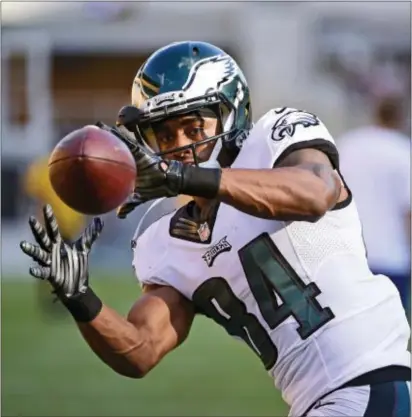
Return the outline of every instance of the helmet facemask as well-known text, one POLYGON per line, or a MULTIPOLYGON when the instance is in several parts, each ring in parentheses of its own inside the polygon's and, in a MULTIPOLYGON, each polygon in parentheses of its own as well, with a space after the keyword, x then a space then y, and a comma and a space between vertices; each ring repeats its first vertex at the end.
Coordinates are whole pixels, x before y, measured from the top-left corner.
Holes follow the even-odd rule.
MULTIPOLYGON (((234 123, 236 119, 236 108, 219 93, 214 93, 210 95, 215 99, 211 102, 203 97, 198 99, 199 101, 182 109, 182 102, 167 104, 161 107, 157 107, 145 117, 142 117, 138 124, 139 132, 145 146, 151 151, 160 156, 171 159, 177 154, 191 151, 193 160, 195 165, 205 167, 212 167, 225 166, 229 165, 228 157, 225 153, 226 144, 233 140, 233 134, 236 130, 234 123), (217 130, 215 135, 210 136, 206 136, 187 145, 168 149, 162 151, 159 145, 156 133, 159 126, 165 121, 172 118, 177 118, 192 114, 197 116, 201 122, 206 118, 217 118, 217 130), (211 151, 209 146, 199 152, 199 149, 213 142, 213 148, 211 151), (218 98, 215 96, 222 96, 218 98)), ((155 97, 159 103, 162 97, 155 97)))
POLYGON ((190 151, 193 157, 187 159, 187 163, 193 161, 197 165, 208 167, 217 166, 226 167, 231 165, 237 156, 251 126, 250 98, 247 83, 241 70, 231 57, 215 46, 201 42, 183 42, 172 44, 156 51, 138 71, 132 86, 132 102, 133 106, 129 106, 130 113, 138 113, 138 117, 134 117, 130 131, 134 132, 137 140, 151 151, 167 158, 173 157, 180 152, 190 151), (194 140, 195 135, 189 135, 193 142, 185 146, 165 149, 164 145, 159 147, 155 127, 169 119, 193 113, 205 117, 210 110, 218 121, 219 130, 212 133, 206 128, 209 137, 194 140), (208 154, 204 155, 198 151, 208 144, 208 154))

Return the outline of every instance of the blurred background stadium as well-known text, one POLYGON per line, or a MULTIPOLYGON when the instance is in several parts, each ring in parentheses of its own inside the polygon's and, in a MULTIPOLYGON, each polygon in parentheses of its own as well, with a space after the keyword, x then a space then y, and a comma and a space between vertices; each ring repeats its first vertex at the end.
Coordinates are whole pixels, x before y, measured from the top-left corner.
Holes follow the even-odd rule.
MULTIPOLYGON (((400 117, 397 129, 405 134, 405 151, 410 159, 411 79, 411 18, 409 2, 189 2, 2 2, 1 164, 2 274, 2 414, 8 416, 125 416, 285 415, 287 409, 258 361, 246 348, 225 336, 218 327, 199 318, 188 342, 142 381, 128 380, 116 375, 97 360, 81 339, 65 312, 51 302, 47 287, 32 283, 27 274, 28 262, 18 248, 19 241, 30 237, 26 218, 37 211, 42 201, 50 201, 56 206, 67 238, 76 235, 86 220, 57 201, 47 180, 47 157, 54 144, 71 130, 101 120, 112 125, 120 107, 129 102, 131 84, 138 67, 153 50, 173 41, 192 39, 212 42, 231 53, 243 68, 250 85, 255 120, 271 108, 286 106, 304 108, 319 115, 336 139, 356 128, 373 124, 374 108, 383 97, 396 97, 400 117)), ((117 220, 113 214, 105 215, 106 228, 92 258, 93 285, 108 304, 125 314, 140 291, 131 270, 130 240, 143 210, 138 210, 125 220, 117 220)), ((404 242, 409 257, 410 246, 404 242)))

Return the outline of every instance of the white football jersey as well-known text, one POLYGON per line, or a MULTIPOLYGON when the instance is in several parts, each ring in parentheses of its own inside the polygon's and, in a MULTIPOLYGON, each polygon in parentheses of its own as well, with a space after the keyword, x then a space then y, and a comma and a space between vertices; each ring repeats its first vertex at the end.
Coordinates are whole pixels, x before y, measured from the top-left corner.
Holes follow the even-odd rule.
MULTIPOLYGON (((387 277, 372 275, 368 268, 360 223, 354 201, 351 196, 314 223, 301 221, 285 222, 256 218, 221 203, 215 217, 209 224, 196 223, 191 217, 187 206, 163 217, 148 228, 135 242, 133 265, 140 283, 171 285, 193 302, 198 310, 224 327, 230 335, 245 342, 260 358, 291 409, 291 415, 300 415, 322 395, 369 371, 390 365, 410 366, 410 355, 407 350, 409 327, 397 290, 387 277)), ((312 114, 288 108, 270 110, 252 129, 232 168, 268 169, 291 151, 307 147, 322 149, 338 169, 338 156, 332 137, 322 122, 312 114)))

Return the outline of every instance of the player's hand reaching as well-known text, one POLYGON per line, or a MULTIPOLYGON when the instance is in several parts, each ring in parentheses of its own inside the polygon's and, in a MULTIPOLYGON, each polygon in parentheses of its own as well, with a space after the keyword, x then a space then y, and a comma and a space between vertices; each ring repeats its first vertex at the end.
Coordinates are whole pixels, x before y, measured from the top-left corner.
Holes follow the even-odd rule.
MULTIPOLYGON (((155 154, 141 144, 136 141, 132 152, 134 156, 136 164, 137 172, 136 182, 131 204, 127 204, 127 208, 132 207, 132 209, 138 205, 147 201, 165 197, 173 197, 181 194, 209 198, 214 198, 218 192, 221 172, 220 169, 211 169, 198 167, 184 164, 180 161, 164 159, 160 156, 155 154)), ((122 134, 118 130, 117 135, 122 134)))
POLYGON ((183 164, 177 161, 167 161, 151 152, 135 140, 126 129, 122 126, 111 127, 101 122, 95 124, 100 128, 108 131, 115 135, 127 145, 132 153, 135 159, 137 171, 136 186, 134 191, 126 202, 121 205, 117 210, 117 217, 123 219, 138 206, 147 201, 163 197, 170 197, 177 196, 181 188, 183 164))
POLYGON ((137 140, 134 135, 123 126, 122 125, 112 126, 107 125, 99 120, 95 125, 96 126, 103 130, 105 130, 113 134, 121 140, 129 149, 133 155, 137 146, 137 140))
POLYGON ((93 244, 99 236, 103 228, 103 224, 100 218, 95 218, 92 223, 88 226, 78 240, 72 244, 67 243, 62 239, 55 216, 50 205, 46 205, 43 209, 44 219, 44 227, 35 217, 30 217, 29 222, 30 227, 37 245, 24 241, 19 244, 23 252, 34 260, 38 264, 31 267, 29 271, 31 275, 37 278, 49 281, 59 298, 68 299, 79 294, 85 293, 88 288, 88 261, 89 253, 93 244))
POLYGON ((220 169, 210 169, 187 165, 179 161, 165 159, 151 151, 148 147, 144 146, 144 141, 140 138, 137 126, 140 110, 133 106, 125 106, 120 110, 115 128, 108 126, 101 122, 96 122, 97 126, 114 134, 128 146, 135 159, 137 171, 135 189, 131 199, 118 208, 118 217, 123 218, 137 206, 147 201, 165 197, 173 197, 181 194, 206 198, 214 198, 218 194, 221 173, 220 169))
POLYGON ((101 128, 109 131, 114 134, 127 145, 135 158, 137 171, 136 187, 130 201, 127 202, 118 209, 118 216, 122 218, 124 217, 137 206, 143 202, 163 197, 171 197, 176 196, 181 193, 183 178, 184 164, 178 161, 172 160, 166 160, 148 150, 136 140, 133 140, 130 134, 125 134, 126 130, 122 126, 110 127, 101 122, 95 124, 101 128))
MULTIPOLYGON (((134 206, 133 208, 146 201, 163 197, 173 197, 179 194, 182 187, 184 165, 181 162, 173 160, 165 160, 159 156, 151 152, 138 142, 122 124, 115 127, 108 126, 101 122, 95 124, 102 129, 107 130, 114 134, 127 145, 135 158, 137 170, 136 186, 131 204, 124 203, 128 206, 134 206)), ((118 213, 123 210, 119 208, 118 213)))
POLYGON ((184 183, 185 165, 181 162, 174 160, 166 160, 159 156, 150 152, 149 150, 138 144, 138 148, 135 152, 135 156, 137 171, 136 186, 135 191, 136 197, 142 201, 146 201, 164 197, 173 197, 182 193, 184 183))

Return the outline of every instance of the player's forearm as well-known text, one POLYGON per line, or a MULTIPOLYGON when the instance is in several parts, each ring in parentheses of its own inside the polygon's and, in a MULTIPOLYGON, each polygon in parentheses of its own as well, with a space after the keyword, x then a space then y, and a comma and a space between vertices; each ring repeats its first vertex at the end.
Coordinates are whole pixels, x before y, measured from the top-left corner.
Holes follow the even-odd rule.
POLYGON ((325 212, 335 205, 339 197, 341 185, 340 180, 333 170, 323 166, 314 164, 306 167, 285 167, 268 170, 223 169, 220 182, 219 197, 221 201, 253 216, 281 220, 300 220, 315 221, 325 214, 325 212))
POLYGON ((139 378, 143 376, 153 367, 156 362, 155 354, 145 334, 144 329, 140 330, 115 311, 104 305, 97 317, 90 322, 86 323, 77 323, 80 330, 84 338, 91 348, 100 358, 104 362, 119 374, 133 378, 139 378))

